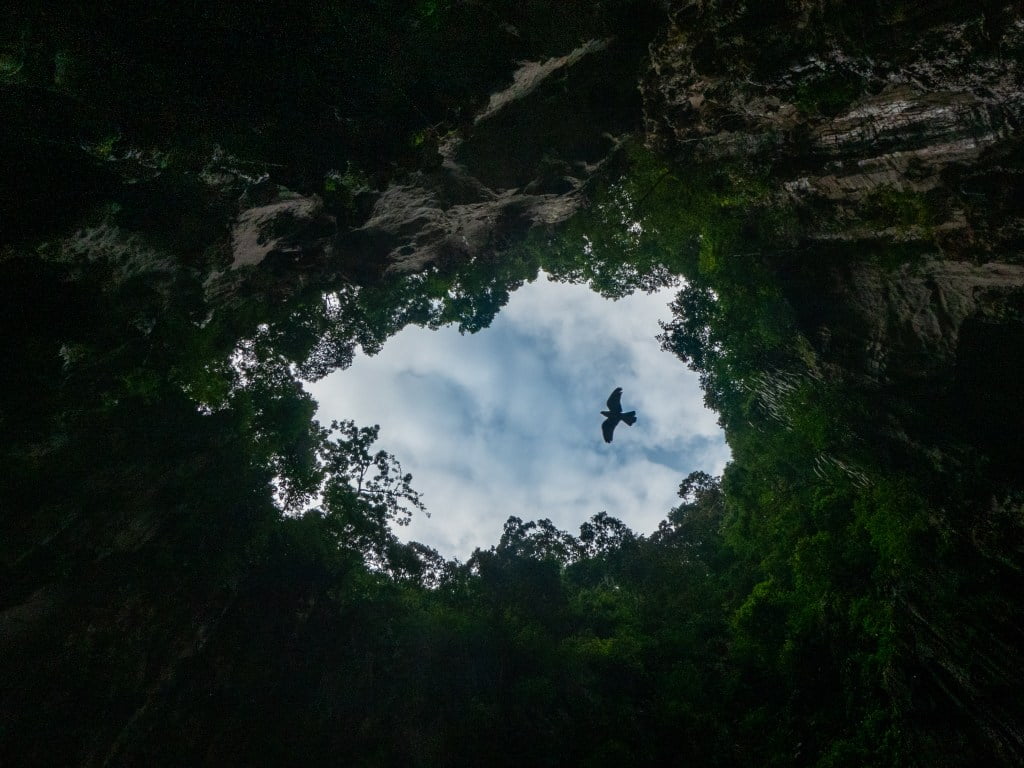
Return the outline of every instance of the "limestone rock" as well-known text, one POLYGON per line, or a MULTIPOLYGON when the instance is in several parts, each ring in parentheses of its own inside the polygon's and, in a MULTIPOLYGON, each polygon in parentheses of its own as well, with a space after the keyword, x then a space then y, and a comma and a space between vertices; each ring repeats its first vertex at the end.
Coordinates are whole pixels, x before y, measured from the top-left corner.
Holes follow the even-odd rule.
POLYGON ((513 240, 533 226, 553 225, 568 219, 580 206, 582 188, 618 146, 616 137, 635 127, 639 104, 630 68, 636 66, 635 57, 624 56, 622 48, 610 40, 594 40, 563 56, 522 64, 508 87, 492 95, 486 107, 460 132, 446 138, 439 146, 440 166, 393 181, 381 194, 367 222, 342 240, 341 248, 361 263, 376 263, 391 271, 413 271, 444 260, 467 260, 500 252, 513 240))

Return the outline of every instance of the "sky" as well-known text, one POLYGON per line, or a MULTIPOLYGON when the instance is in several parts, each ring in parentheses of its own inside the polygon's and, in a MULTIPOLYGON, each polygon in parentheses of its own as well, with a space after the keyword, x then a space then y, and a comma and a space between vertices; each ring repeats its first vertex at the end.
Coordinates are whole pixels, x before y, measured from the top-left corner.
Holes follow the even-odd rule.
POLYGON ((432 516, 416 514, 408 527, 396 529, 400 538, 429 544, 445 556, 466 560, 477 546, 485 549, 498 542, 506 519, 513 515, 526 520, 548 518, 561 528, 576 534, 581 523, 603 510, 639 533, 651 533, 677 501, 679 482, 694 469, 719 475, 730 455, 714 413, 705 408, 697 376, 657 343, 658 320, 668 319, 674 289, 609 301, 584 286, 549 282, 544 275, 516 291, 488 329, 464 336, 451 326, 434 331, 410 326, 391 338, 376 357, 358 356, 352 365, 306 387, 319 403, 318 420, 351 419, 361 426, 381 425, 377 447, 396 455, 432 516), (607 398, 620 385, 624 410, 637 410, 636 426, 618 425, 612 444, 604 443, 600 429, 607 398))

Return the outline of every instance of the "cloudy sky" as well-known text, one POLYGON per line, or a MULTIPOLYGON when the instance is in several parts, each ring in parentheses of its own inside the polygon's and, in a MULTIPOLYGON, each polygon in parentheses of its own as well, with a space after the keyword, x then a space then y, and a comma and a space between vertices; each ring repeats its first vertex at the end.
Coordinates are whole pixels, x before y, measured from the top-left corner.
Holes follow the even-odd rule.
POLYGON ((636 295, 612 303, 583 286, 553 283, 542 278, 516 291, 488 330, 462 336, 453 327, 434 331, 409 327, 392 338, 377 357, 358 357, 352 366, 307 387, 320 404, 320 422, 349 417, 362 426, 381 425, 379 447, 395 454, 422 494, 431 518, 419 515, 398 535, 436 547, 442 554, 465 560, 474 548, 497 544, 506 517, 549 518, 558 526, 576 533, 581 522, 604 510, 640 533, 650 533, 675 503, 679 481, 694 469, 720 474, 729 454, 714 414, 704 408, 696 376, 672 355, 661 351, 655 338, 674 291, 636 295), (613 387, 623 386, 622 405, 639 413, 636 426, 618 425, 612 445, 602 442, 600 413, 613 387))

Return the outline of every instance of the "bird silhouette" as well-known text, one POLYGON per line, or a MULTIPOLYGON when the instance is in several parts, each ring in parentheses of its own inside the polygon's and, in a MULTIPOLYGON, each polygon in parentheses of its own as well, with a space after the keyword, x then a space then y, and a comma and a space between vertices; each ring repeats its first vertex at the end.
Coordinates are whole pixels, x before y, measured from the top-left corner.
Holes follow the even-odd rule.
POLYGON ((616 387, 607 400, 607 410, 600 413, 607 418, 602 425, 602 431, 604 439, 607 444, 612 442, 614 429, 621 420, 631 426, 635 423, 637 419, 635 411, 623 412, 621 404, 622 387, 616 387))

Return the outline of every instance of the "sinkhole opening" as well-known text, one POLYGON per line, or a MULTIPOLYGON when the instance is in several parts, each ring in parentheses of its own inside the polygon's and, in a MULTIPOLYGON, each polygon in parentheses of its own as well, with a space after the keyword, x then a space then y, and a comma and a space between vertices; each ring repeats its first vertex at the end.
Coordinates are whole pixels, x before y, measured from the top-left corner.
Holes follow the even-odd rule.
POLYGON ((447 557, 468 558, 476 547, 486 548, 499 540, 506 518, 547 519, 574 534, 581 523, 603 510, 639 533, 650 534, 678 501, 679 482, 695 469, 719 475, 730 457, 716 414, 705 407, 698 377, 658 344, 659 320, 669 320, 673 288, 609 301, 583 285, 554 282, 541 273, 537 280, 520 287, 486 330, 464 335, 451 325, 435 331, 410 325, 387 341, 379 355, 357 357, 351 366, 306 386, 319 405, 318 420, 351 419, 361 425, 381 425, 378 447, 396 456, 422 496, 430 516, 416 514, 409 526, 395 530, 399 538, 426 543, 447 557), (607 398, 615 387, 622 387, 624 409, 638 411, 635 426, 618 425, 612 444, 605 444, 600 430, 607 398))

